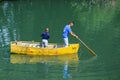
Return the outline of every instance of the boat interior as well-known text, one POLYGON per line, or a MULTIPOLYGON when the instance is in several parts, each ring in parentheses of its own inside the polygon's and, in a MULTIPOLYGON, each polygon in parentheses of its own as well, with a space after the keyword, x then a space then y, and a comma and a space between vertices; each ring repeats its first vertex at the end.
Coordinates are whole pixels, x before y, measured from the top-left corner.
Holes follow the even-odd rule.
POLYGON ((51 43, 49 43, 47 47, 42 47, 40 42, 28 41, 14 41, 12 42, 11 43, 11 44, 21 46, 31 47, 40 48, 59 48, 64 47, 64 44, 51 43))

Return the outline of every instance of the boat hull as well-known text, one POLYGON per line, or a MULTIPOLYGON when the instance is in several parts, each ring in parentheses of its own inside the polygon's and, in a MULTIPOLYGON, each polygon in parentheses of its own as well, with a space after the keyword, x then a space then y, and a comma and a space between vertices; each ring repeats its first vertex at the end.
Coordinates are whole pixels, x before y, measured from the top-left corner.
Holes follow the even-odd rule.
POLYGON ((59 48, 53 47, 57 44, 53 44, 49 46, 51 47, 42 48, 36 45, 40 45, 38 44, 40 43, 30 42, 25 41, 27 42, 21 41, 17 42, 11 42, 10 47, 11 47, 10 52, 13 53, 22 54, 37 55, 46 55, 44 56, 49 55, 47 56, 59 55, 72 54, 77 53, 79 48, 79 44, 71 44, 67 47, 57 47, 59 48))

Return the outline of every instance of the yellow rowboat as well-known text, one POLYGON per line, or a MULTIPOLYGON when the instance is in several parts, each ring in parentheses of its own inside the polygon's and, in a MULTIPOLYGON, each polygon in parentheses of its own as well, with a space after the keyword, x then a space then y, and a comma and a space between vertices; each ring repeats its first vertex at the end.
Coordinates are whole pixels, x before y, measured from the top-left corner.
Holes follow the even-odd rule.
POLYGON ((51 56, 58 55, 73 54, 77 53, 79 48, 79 44, 71 44, 67 47, 62 46, 64 45, 58 44, 51 44, 53 43, 49 44, 46 48, 43 48, 39 46, 41 44, 39 42, 27 41, 16 41, 14 42, 15 41, 11 42, 10 47, 11 47, 10 52, 13 53, 22 54, 37 55, 51 56))

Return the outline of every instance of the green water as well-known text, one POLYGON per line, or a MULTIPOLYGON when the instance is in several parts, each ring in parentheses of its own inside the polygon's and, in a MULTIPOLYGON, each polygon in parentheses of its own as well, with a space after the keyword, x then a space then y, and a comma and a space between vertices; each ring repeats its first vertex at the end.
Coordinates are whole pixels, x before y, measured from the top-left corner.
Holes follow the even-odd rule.
MULTIPOLYGON (((120 5, 120 1, 118 0, 9 0, 11 1, 6 1, 0 2, 0 80, 67 80, 119 80, 120 76, 120 61, 119 63, 120 57, 120 5), (75 22, 75 24, 73 28, 72 29, 86 44, 96 52, 97 56, 98 57, 94 57, 82 44, 77 57, 70 57, 70 55, 49 57, 38 56, 18 55, 11 55, 9 50, 10 50, 9 43, 10 45, 10 41, 20 40, 35 41, 41 41, 40 34, 44 31, 45 27, 49 27, 51 36, 49 42, 62 43, 63 43, 62 37, 62 31, 65 25, 71 20, 75 22)), ((79 41, 72 37, 70 35, 69 38, 70 43, 74 43, 79 42, 79 41)))

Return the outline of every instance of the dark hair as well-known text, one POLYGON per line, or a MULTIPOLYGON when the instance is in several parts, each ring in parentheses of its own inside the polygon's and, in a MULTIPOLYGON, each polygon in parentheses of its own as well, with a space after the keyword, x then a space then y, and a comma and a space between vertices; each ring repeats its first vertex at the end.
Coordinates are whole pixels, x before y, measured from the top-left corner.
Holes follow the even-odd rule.
POLYGON ((71 21, 67 24, 73 23, 74 25, 74 21, 71 21))

